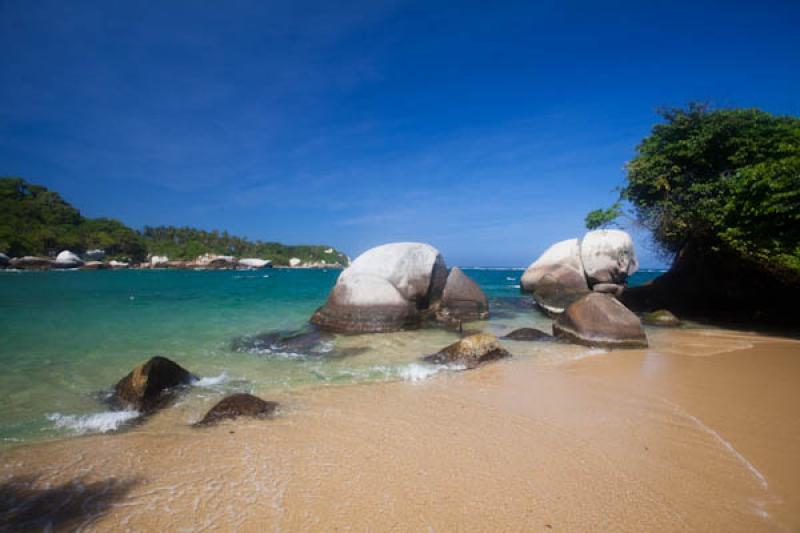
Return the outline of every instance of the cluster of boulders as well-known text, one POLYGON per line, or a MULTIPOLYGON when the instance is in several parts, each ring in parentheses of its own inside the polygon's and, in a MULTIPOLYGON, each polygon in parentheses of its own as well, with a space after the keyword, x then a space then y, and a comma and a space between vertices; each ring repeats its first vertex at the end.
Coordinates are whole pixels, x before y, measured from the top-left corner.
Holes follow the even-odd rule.
MULTIPOLYGON (((554 318, 553 331, 555 336, 585 345, 608 347, 646 347, 647 340, 640 318, 618 300, 625 289, 629 276, 637 271, 638 265, 632 239, 626 232, 619 230, 596 230, 588 232, 582 239, 570 239, 554 244, 529 266, 521 278, 521 290, 532 293, 538 305, 554 318)), ((668 311, 661 311, 656 314, 644 317, 645 323, 664 326, 675 326, 681 323, 668 311)))
POLYGON ((526 269, 521 279, 521 290, 534 294, 537 302, 547 313, 556 314, 562 313, 569 305, 591 291, 610 294, 618 296, 622 293, 629 277, 639 269, 632 239, 626 232, 619 230, 596 230, 588 232, 582 239, 571 239, 559 242, 550 247, 526 269))
POLYGON ((457 267, 448 272, 443 256, 431 245, 420 243, 392 243, 370 249, 354 260, 340 275, 325 304, 312 315, 311 322, 324 330, 348 333, 384 332, 417 327, 429 321, 451 324, 486 318, 489 312, 488 300, 482 290, 457 267))
MULTIPOLYGON (((138 411, 144 418, 169 405, 175 397, 198 380, 196 376, 175 362, 165 357, 155 356, 135 368, 115 385, 110 401, 111 406, 116 409, 130 409, 138 411)), ((277 402, 266 401, 247 393, 236 393, 226 397, 212 407, 201 420, 193 425, 198 426, 207 426, 226 419, 234 419, 241 416, 261 418, 272 416, 279 406, 277 402)))

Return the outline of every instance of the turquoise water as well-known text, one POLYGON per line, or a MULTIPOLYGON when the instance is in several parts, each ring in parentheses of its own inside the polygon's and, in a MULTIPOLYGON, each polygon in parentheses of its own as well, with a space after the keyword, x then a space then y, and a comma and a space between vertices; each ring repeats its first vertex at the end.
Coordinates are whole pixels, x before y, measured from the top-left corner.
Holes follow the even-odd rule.
MULTIPOLYGON (((455 333, 435 329, 387 334, 323 338, 309 350, 275 349, 248 341, 252 336, 277 331, 285 332, 306 329, 308 317, 323 303, 339 272, 334 270, 275 269, 255 271, 182 271, 0 272, 0 438, 5 444, 115 428, 121 416, 109 414, 102 400, 104 392, 139 363, 156 354, 170 357, 204 379, 195 388, 216 397, 232 391, 249 391, 267 395, 272 390, 341 383, 424 378, 440 370, 419 364, 416 359, 456 340, 455 333)), ((502 334, 515 327, 531 326, 549 329, 549 320, 530 305, 530 300, 519 293, 521 270, 470 269, 465 272, 478 282, 491 299, 493 319, 467 326, 502 334)), ((548 361, 580 356, 582 349, 536 343, 539 347, 514 350, 548 361)), ((634 277, 634 284, 658 275, 645 272, 634 277)))

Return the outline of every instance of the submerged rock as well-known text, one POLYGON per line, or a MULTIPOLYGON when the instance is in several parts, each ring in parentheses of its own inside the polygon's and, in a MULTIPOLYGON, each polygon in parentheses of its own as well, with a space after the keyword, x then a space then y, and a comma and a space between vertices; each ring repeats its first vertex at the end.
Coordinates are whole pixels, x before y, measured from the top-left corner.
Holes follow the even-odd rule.
POLYGON ((642 314, 642 322, 645 324, 664 327, 677 327, 681 325, 681 322, 674 314, 667 310, 664 309, 642 314))
POLYGON ((549 341, 554 340, 553 336, 536 328, 524 327, 525 328, 520 328, 513 331, 504 336, 502 339, 518 341, 549 341))
POLYGON ((167 403, 171 397, 171 393, 179 386, 190 384, 198 378, 170 359, 160 356, 156 356, 135 368, 115 385, 112 399, 112 403, 121 408, 131 408, 144 413, 148 413, 158 409, 167 403))
POLYGON ((207 413, 204 418, 195 424, 196 427, 206 426, 211 425, 223 420, 230 419, 235 419, 241 416, 260 418, 265 418, 270 416, 275 412, 279 405, 277 402, 267 401, 250 394, 244 393, 238 393, 226 397, 212 407, 207 413))
POLYGON ((358 333, 394 331, 419 325, 426 317, 432 303, 440 301, 447 277, 447 270, 443 259, 437 250, 429 245, 420 243, 393 243, 372 248, 357 258, 339 277, 325 304, 314 313, 310 321, 325 330, 358 333))
POLYGON ((638 262, 635 254, 633 242, 629 234, 620 230, 595 230, 587 233, 580 242, 580 254, 584 271, 590 285, 610 283, 620 285, 625 283, 628 277, 638 270, 638 262))
POLYGON ((503 348, 496 336, 488 333, 478 333, 466 337, 435 354, 423 357, 424 361, 436 364, 459 364, 471 369, 483 363, 494 360, 512 356, 509 352, 503 348))
POLYGON ((461 321, 468 321, 488 318, 489 310, 488 300, 482 289, 459 268, 455 266, 449 273, 443 292, 438 318, 444 321, 456 320, 461 321))
POLYGON ((275 331, 252 336, 236 337, 231 344, 231 350, 239 352, 266 353, 316 356, 328 355, 332 348, 329 343, 334 339, 333 334, 315 329, 311 330, 291 331, 275 331))
POLYGON ((591 346, 614 348, 633 348, 646 347, 648 343, 639 318, 611 295, 596 292, 592 292, 570 305, 556 320, 553 325, 554 334, 576 343, 591 346))

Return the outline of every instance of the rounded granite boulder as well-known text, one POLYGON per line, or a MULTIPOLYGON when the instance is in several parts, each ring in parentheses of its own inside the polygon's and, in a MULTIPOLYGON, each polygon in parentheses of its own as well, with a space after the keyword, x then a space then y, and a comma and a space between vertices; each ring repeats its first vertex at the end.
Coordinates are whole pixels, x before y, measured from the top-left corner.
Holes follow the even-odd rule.
POLYGON ((586 295, 569 306, 555 321, 553 325, 554 335, 576 343, 591 346, 611 348, 634 348, 647 347, 648 343, 640 319, 615 298, 609 294, 593 292, 586 295))
POLYGON ((580 243, 580 255, 586 277, 591 287, 597 284, 613 284, 622 285, 626 282, 628 277, 638 270, 638 261, 636 257, 633 242, 629 234, 620 230, 597 230, 586 233, 580 243))
POLYGON ((442 294, 441 305, 437 317, 444 322, 453 320, 464 321, 478 320, 488 318, 489 310, 488 300, 482 289, 458 267, 453 267, 449 274, 442 294))
POLYGON ((419 325, 428 315, 432 303, 440 301, 446 283, 447 271, 443 258, 437 250, 429 245, 420 243, 391 243, 373 248, 361 255, 346 269, 341 273, 325 304, 314 313, 310 321, 325 330, 340 332, 364 333, 394 331, 419 325))
POLYGON ((578 239, 571 239, 556 243, 550 247, 533 263, 526 270, 521 278, 521 289, 525 292, 532 292, 537 302, 545 311, 555 314, 562 313, 567 306, 588 292, 589 288, 584 274, 578 239))

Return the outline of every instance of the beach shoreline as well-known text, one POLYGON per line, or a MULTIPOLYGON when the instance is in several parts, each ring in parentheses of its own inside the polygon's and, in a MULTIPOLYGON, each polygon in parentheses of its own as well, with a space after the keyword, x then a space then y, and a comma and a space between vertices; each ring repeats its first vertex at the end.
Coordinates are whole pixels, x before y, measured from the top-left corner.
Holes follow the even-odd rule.
POLYGON ((17 499, 3 517, 7 523, 44 525, 48 513, 56 528, 114 529, 365 530, 461 530, 478 531, 551 530, 793 530, 800 526, 800 463, 794 452, 800 442, 800 427, 793 409, 800 397, 794 385, 800 375, 800 341, 739 332, 703 329, 650 330, 650 349, 604 352, 562 365, 543 366, 524 356, 485 366, 475 371, 444 373, 420 382, 393 382, 306 388, 277 394, 283 407, 279 416, 271 421, 242 420, 196 431, 188 423, 201 414, 188 409, 168 409, 130 431, 23 445, 0 452, 3 500, 17 499), (54 508, 50 500, 58 495, 64 505, 54 508))

